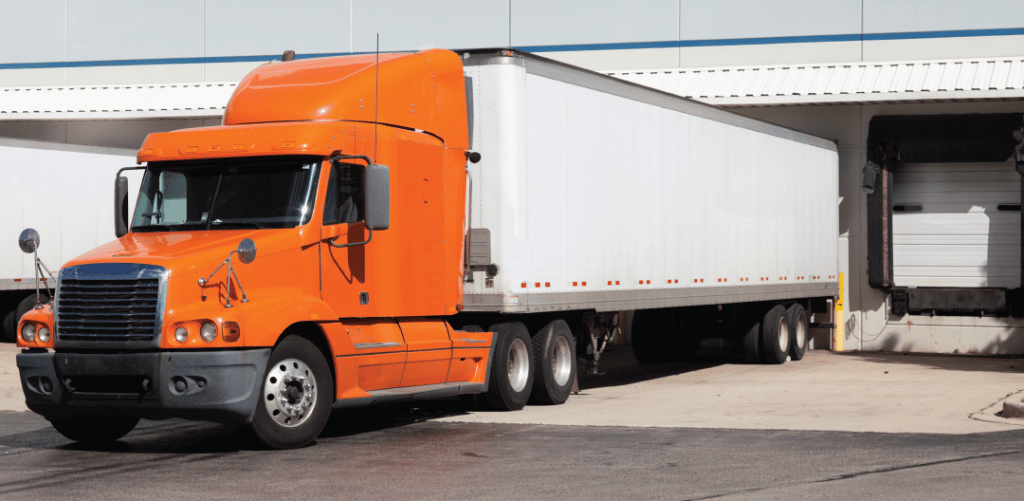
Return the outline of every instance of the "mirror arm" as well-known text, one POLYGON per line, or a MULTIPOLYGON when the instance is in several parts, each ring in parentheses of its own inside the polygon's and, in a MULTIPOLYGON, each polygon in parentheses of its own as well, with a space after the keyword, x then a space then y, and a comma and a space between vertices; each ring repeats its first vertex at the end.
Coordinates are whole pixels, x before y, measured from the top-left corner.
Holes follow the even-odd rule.
POLYGON ((330 155, 329 160, 332 164, 340 160, 353 159, 360 159, 364 161, 368 165, 374 164, 368 156, 364 155, 347 155, 341 154, 340 150, 334 152, 330 155))
POLYGON ((368 233, 368 236, 366 240, 361 242, 356 242, 344 244, 338 244, 333 241, 338 237, 331 238, 327 240, 330 245, 337 248, 342 248, 368 244, 372 239, 373 233, 373 229, 367 229, 368 233))

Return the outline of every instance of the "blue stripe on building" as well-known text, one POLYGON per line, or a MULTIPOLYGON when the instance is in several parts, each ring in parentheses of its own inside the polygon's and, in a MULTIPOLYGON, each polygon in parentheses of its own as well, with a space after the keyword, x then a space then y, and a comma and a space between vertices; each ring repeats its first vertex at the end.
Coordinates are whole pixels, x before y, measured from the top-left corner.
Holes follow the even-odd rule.
MULTIPOLYGON (((570 52, 612 50, 694 47, 747 46, 782 44, 845 42, 980 37, 1024 35, 1024 28, 993 29, 855 34, 795 36, 696 40, 578 44, 554 45, 516 46, 520 50, 539 53, 550 52, 570 52)), ((196 57, 56 62, 16 63, 0 63, 0 70, 11 69, 35 69, 159 65, 186 64, 205 64, 270 61, 279 59, 280 55, 257 55, 251 56, 196 57)), ((358 54, 367 54, 367 52, 298 54, 297 59, 358 54)))

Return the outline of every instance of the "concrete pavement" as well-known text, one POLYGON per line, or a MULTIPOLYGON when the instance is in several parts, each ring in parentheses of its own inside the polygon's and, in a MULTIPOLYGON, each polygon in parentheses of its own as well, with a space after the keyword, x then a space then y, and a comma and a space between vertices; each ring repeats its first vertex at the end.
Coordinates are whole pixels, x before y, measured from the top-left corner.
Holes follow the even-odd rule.
POLYGON ((529 406, 519 413, 477 412, 440 419, 444 421, 605 426, 709 428, 960 434, 1012 430, 1024 426, 1024 419, 1007 419, 997 415, 1007 397, 1024 394, 1024 359, 991 357, 812 351, 801 361, 777 365, 742 364, 739 353, 709 353, 699 363, 646 366, 636 363, 628 346, 616 346, 601 359, 605 376, 583 376, 580 381, 581 392, 562 406, 529 406))
MULTIPOLYGON (((1012 430, 1024 427, 1024 418, 1000 417, 1004 401, 1019 402, 1024 396, 1024 358, 933 355, 909 355, 886 353, 808 351, 804 360, 776 366, 745 364, 738 353, 704 348, 698 363, 643 366, 635 361, 628 346, 612 346, 604 356, 601 367, 605 375, 580 377, 581 392, 562 406, 529 406, 518 412, 471 411, 437 418, 441 421, 462 422, 600 426, 704 428, 958 434, 1012 430)), ((0 344, 0 410, 26 411, 15 362, 16 347, 0 344)))

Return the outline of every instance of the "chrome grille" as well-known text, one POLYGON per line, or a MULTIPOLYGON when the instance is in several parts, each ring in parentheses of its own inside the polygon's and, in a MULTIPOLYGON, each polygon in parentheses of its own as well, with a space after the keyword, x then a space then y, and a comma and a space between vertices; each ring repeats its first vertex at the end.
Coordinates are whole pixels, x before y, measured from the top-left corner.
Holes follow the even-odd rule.
POLYGON ((160 280, 156 278, 116 279, 76 279, 62 278, 59 284, 56 318, 56 335, 58 340, 67 341, 152 341, 157 334, 160 320, 160 280))

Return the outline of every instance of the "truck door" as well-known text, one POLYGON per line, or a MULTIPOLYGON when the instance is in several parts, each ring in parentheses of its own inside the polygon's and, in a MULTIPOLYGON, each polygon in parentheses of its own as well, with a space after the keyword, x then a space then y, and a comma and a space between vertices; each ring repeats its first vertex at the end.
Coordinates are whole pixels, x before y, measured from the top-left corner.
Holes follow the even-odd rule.
POLYGON ((369 299, 366 284, 366 245, 336 247, 330 244, 329 239, 341 244, 364 241, 367 233, 363 225, 364 196, 362 167, 354 164, 340 163, 331 166, 324 206, 320 246, 321 290, 322 299, 335 311, 344 316, 368 316, 356 314, 361 302, 365 303, 369 299))
MULTIPOLYGON (((322 238, 320 244, 321 297, 337 314, 349 317, 362 317, 358 309, 368 296, 365 273, 366 245, 359 245, 341 248, 332 246, 327 237, 342 243, 365 241, 365 231, 363 225, 363 166, 351 164, 337 164, 331 166, 324 205, 322 238)), ((358 378, 358 386, 365 391, 394 388, 402 385, 407 355, 407 345, 398 324, 392 319, 343 318, 343 322, 355 352, 342 354, 342 364, 350 364, 358 378)))

